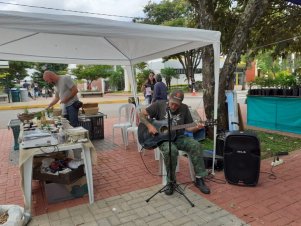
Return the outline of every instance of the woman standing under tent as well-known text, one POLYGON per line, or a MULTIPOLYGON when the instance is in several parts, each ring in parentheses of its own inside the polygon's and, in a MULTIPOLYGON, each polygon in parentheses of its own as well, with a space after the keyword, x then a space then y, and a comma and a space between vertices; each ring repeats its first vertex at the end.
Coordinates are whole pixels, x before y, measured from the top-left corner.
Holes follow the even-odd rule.
POLYGON ((149 75, 148 79, 145 82, 142 86, 142 90, 144 93, 145 100, 148 105, 151 104, 153 93, 155 82, 156 84, 155 76, 154 72, 150 72, 149 75))

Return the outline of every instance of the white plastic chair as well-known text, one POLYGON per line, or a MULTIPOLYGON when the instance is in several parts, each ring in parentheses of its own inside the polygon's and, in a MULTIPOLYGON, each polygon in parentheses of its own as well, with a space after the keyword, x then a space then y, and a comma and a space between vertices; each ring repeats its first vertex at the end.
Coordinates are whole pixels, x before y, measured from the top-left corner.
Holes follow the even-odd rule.
MULTIPOLYGON (((165 163, 163 157, 163 155, 158 147, 157 149, 156 147, 155 152, 155 157, 156 161, 159 155, 159 172, 162 176, 162 185, 166 185, 167 181, 167 175, 165 163)), ((191 179, 193 182, 195 179, 195 175, 193 165, 190 156, 187 152, 180 150, 177 151, 179 152, 177 165, 176 172, 178 172, 180 171, 179 164, 179 158, 186 155, 188 157, 189 163, 189 168, 191 179)))
MULTIPOLYGON (((167 181, 167 174, 165 164, 163 157, 163 155, 159 148, 156 148, 155 150, 154 148, 155 160, 159 160, 159 172, 162 176, 162 184, 165 185, 166 185, 167 181)), ((191 159, 190 155, 186 152, 182 150, 178 150, 178 152, 179 152, 177 165, 176 172, 178 172, 180 171, 179 158, 183 156, 187 156, 188 157, 190 176, 191 176, 191 180, 194 181, 195 179, 195 174, 193 165, 191 159)), ((201 118, 195 109, 189 109, 194 121, 201 121, 201 118)), ((204 138, 201 139, 205 139, 205 136, 204 138)))
POLYGON ((142 105, 137 105, 135 109, 135 113, 133 119, 131 127, 128 127, 126 130, 126 146, 128 146, 128 141, 129 133, 133 133, 134 138, 137 144, 138 151, 139 153, 142 149, 142 146, 140 144, 138 140, 138 126, 140 121, 139 116, 139 112, 140 114, 142 105))
POLYGON ((126 146, 127 138, 127 128, 131 127, 133 123, 135 112, 135 105, 130 103, 122 105, 121 105, 119 109, 119 116, 118 123, 114 124, 113 127, 113 144, 114 142, 114 130, 120 128, 121 130, 123 142, 126 146))

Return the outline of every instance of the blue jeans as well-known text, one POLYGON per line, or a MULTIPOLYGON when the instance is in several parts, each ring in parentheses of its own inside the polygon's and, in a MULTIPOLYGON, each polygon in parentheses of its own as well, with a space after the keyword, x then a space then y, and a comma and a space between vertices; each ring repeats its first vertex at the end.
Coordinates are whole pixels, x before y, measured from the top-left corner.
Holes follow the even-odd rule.
POLYGON ((185 131, 185 136, 194 138, 195 140, 200 141, 205 139, 206 137, 206 133, 205 128, 201 128, 200 130, 194 133, 185 131))
POLYGON ((151 104, 152 99, 152 95, 147 95, 146 94, 145 99, 147 102, 147 104, 151 104))
POLYGON ((78 115, 79 109, 75 107, 74 107, 73 103, 72 105, 66 107, 67 115, 65 115, 65 119, 66 117, 69 121, 71 126, 73 127, 77 127, 79 124, 78 115))

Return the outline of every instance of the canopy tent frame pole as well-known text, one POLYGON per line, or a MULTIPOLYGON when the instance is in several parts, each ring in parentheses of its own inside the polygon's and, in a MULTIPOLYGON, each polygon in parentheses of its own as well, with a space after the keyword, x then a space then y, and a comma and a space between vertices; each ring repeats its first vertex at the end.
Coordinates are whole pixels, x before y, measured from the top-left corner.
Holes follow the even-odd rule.
POLYGON ((213 145, 213 151, 212 170, 212 175, 215 175, 214 167, 215 163, 216 151, 216 142, 217 130, 217 126, 216 121, 217 123, 218 109, 218 104, 219 86, 219 81, 220 63, 220 42, 215 42, 214 44, 213 42, 214 56, 214 80, 215 78, 214 87, 214 126, 213 145))
POLYGON ((129 77, 131 87, 131 91, 134 97, 135 101, 135 102, 138 106, 137 90, 136 79, 134 72, 134 68, 131 63, 131 65, 129 65, 125 66, 125 68, 129 77))

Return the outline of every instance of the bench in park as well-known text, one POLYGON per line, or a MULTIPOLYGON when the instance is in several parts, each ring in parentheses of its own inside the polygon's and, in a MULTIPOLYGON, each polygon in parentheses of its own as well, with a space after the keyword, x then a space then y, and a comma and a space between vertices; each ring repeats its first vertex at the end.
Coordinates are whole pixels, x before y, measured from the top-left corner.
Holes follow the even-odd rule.
POLYGON ((103 93, 99 91, 83 91, 85 92, 82 91, 79 93, 82 95, 80 96, 84 98, 85 97, 98 96, 103 97, 103 93))
POLYGON ((8 102, 8 95, 6 94, 0 94, 0 102, 8 102))

